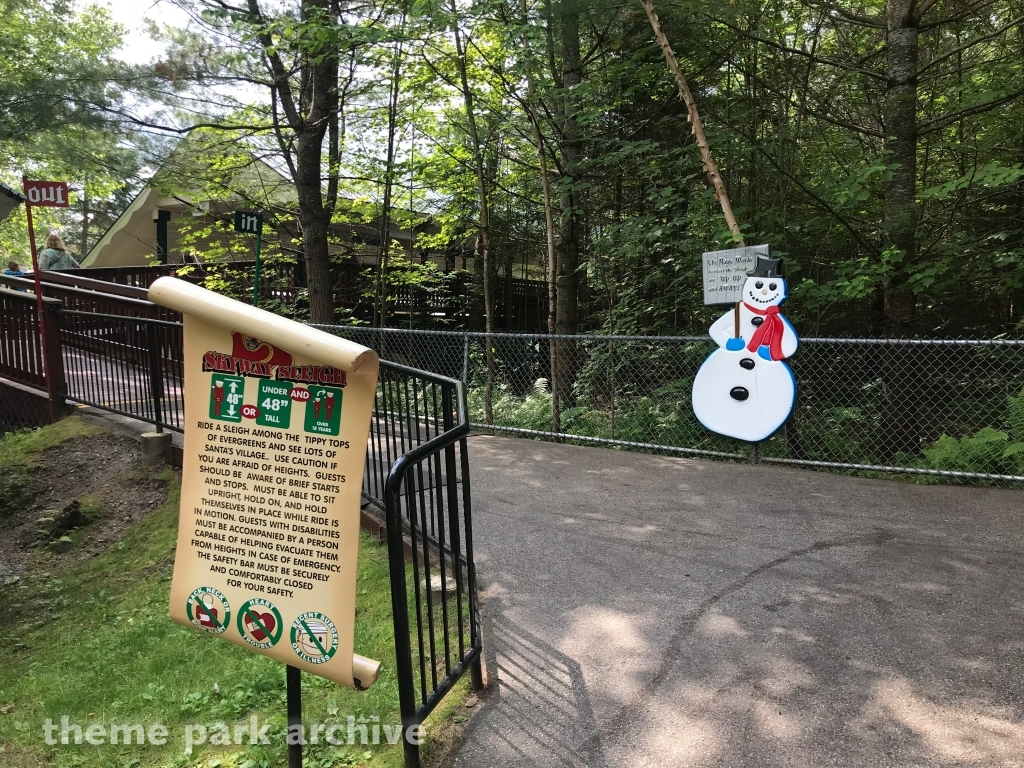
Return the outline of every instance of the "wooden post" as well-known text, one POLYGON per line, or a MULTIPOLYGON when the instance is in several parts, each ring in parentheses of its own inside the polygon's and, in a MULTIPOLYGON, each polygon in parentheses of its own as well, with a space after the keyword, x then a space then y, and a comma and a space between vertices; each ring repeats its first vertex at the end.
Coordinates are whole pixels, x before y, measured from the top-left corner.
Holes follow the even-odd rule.
MULTIPOLYGON (((33 269, 33 279, 35 288, 42 355, 43 371, 46 384, 51 422, 57 421, 62 416, 63 404, 63 391, 65 387, 63 364, 60 345, 59 330, 51 310, 55 306, 62 306, 62 301, 55 299, 44 299, 42 291, 31 204, 26 196, 25 206, 33 269)), ((27 188, 27 177, 23 177, 23 188, 27 188)))

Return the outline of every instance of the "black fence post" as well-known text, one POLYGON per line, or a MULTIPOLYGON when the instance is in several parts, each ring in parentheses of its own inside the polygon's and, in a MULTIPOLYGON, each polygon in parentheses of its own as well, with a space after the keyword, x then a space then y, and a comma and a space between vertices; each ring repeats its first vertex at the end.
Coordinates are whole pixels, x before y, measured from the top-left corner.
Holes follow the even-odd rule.
POLYGON ((149 363, 150 390, 154 409, 154 418, 157 432, 163 432, 162 401, 161 351, 159 347, 160 338, 155 323, 145 323, 149 363))
MULTIPOLYGON (((477 584, 473 546, 471 498, 468 451, 467 440, 463 437, 460 441, 460 456, 463 477, 462 481, 465 549, 469 584, 468 589, 470 628, 470 642, 472 648, 480 649, 482 645, 477 584)), ((471 679, 474 690, 481 691, 484 687, 482 661, 481 654, 474 659, 471 668, 471 679)))
POLYGON ((401 488, 407 477, 405 457, 401 457, 394 464, 385 487, 385 509, 396 654, 396 670, 398 678, 402 734, 406 768, 420 768, 419 746, 410 738, 411 731, 419 725, 416 715, 416 696, 412 660, 406 579, 405 546, 401 505, 401 488))
MULTIPOLYGON (((472 529, 468 514, 468 505, 462 509, 467 518, 459 526, 458 515, 459 504, 457 497, 459 483, 456 468, 456 449, 453 443, 445 448, 445 468, 450 520, 452 567, 456 581, 457 598, 461 606, 463 591, 462 566, 460 561, 458 541, 461 529, 464 542, 466 546, 467 567, 465 590, 470 606, 469 618, 471 630, 470 635, 471 645, 476 645, 477 610, 475 573, 472 561, 472 529)), ((455 428, 456 406, 455 397, 464 398, 465 390, 453 392, 451 388, 445 386, 442 390, 442 414, 443 426, 446 433, 455 428)), ((478 655, 471 665, 470 670, 472 688, 477 691, 484 690, 482 655, 478 655)), ((463 463, 462 485, 468 500, 468 464, 463 463)), ((465 440, 460 442, 460 451, 465 457, 466 445, 465 440)), ((462 628, 460 619, 460 644, 462 628)), ((444 557, 443 545, 440 554, 444 557)), ((464 652, 460 645, 460 653, 464 652)))
MULTIPOLYGON (((471 648, 480 649, 482 645, 476 572, 473 546, 470 472, 467 441, 464 436, 459 442, 460 463, 462 476, 463 530, 468 581, 468 592, 471 648)), ((478 654, 471 665, 470 671, 473 690, 479 691, 484 689, 482 654, 478 654)), ((462 411, 468 415, 467 387, 463 385, 456 388, 456 394, 462 411)))
POLYGON ((302 731, 301 680, 301 670, 288 664, 286 668, 287 709, 288 730, 286 738, 288 746, 288 768, 302 768, 302 759, 304 735, 302 731))

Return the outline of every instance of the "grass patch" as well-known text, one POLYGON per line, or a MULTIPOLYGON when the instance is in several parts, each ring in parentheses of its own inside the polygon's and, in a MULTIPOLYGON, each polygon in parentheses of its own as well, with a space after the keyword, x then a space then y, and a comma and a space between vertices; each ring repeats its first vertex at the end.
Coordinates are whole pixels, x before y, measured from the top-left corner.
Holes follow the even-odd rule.
POLYGON ((97 432, 97 428, 76 418, 72 418, 42 429, 8 433, 0 439, 0 519, 12 514, 26 502, 31 474, 43 451, 75 438, 91 436, 97 432))
MULTIPOLYGON (((42 547, 35 553, 33 567, 17 582, 0 589, 6 619, 5 642, 0 652, 0 764, 7 768, 43 766, 86 768, 140 768, 144 767, 267 768, 285 765, 285 668, 277 662, 173 623, 168 616, 168 598, 176 537, 180 478, 167 469, 168 499, 96 557, 67 564, 42 547), (83 729, 100 724, 107 736, 111 725, 162 725, 169 731, 166 745, 105 745, 45 744, 43 725, 47 718, 59 725, 63 716, 83 729), (270 745, 203 745, 185 755, 185 725, 202 724, 213 734, 218 724, 246 726, 253 715, 269 726, 270 745)), ((355 650, 383 662, 380 680, 367 692, 355 692, 309 674, 303 676, 303 705, 305 721, 341 725, 343 738, 350 717, 373 733, 373 726, 400 723, 386 548, 364 534, 360 548, 355 635, 355 650)), ((30 471, 39 453, 68 439, 90 434, 95 428, 72 419, 36 432, 10 435, 0 440, 0 472, 16 466, 30 471)), ((307 768, 342 766, 388 768, 402 766, 402 746, 388 746, 381 728, 380 745, 306 746, 307 768)), ((468 694, 468 681, 464 679, 427 723, 427 733, 446 731, 439 727, 468 694)))

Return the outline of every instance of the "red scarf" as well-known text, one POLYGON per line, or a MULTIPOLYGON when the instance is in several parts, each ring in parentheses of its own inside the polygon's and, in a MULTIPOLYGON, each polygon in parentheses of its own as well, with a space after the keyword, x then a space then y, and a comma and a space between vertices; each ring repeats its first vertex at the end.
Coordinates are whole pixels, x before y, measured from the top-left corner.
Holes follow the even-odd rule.
POLYGON ((769 306, 763 311, 744 302, 744 306, 755 314, 764 316, 764 321, 757 329, 747 348, 751 352, 756 352, 760 346, 768 345, 772 360, 779 361, 784 359, 781 344, 785 328, 778 306, 769 306))

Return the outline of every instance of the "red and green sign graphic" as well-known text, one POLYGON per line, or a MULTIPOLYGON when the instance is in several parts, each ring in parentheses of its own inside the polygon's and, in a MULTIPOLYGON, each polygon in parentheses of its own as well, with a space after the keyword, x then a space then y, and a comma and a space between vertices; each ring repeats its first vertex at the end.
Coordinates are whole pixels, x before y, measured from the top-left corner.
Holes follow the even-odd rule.
POLYGON ((212 634, 221 634, 228 628, 230 619, 230 607, 226 598, 222 593, 212 587, 200 587, 191 593, 186 603, 186 614, 193 625, 212 634))
POLYGON ((293 649, 300 658, 312 664, 321 664, 330 660, 337 650, 339 639, 338 632, 333 622, 324 614, 317 612, 307 612, 300 615, 292 624, 290 636, 293 649))
POLYGON ((257 404, 258 408, 258 414, 256 418, 256 425, 285 429, 289 428, 292 402, 291 393, 293 386, 289 383, 262 379, 259 383, 257 404))
POLYGON ((245 383, 244 378, 217 373, 213 373, 211 382, 210 403, 209 415, 211 419, 233 422, 242 422, 242 402, 244 394, 245 383))
POLYGON ((319 386, 309 386, 309 398, 305 403, 305 416, 304 427, 305 431, 310 433, 335 436, 339 435, 343 390, 335 388, 319 386))
POLYGON ((237 628, 239 633, 247 643, 259 649, 266 649, 275 645, 280 639, 283 632, 283 625, 280 613, 276 607, 268 601, 260 598, 255 598, 244 603, 239 611, 237 619, 237 628))

